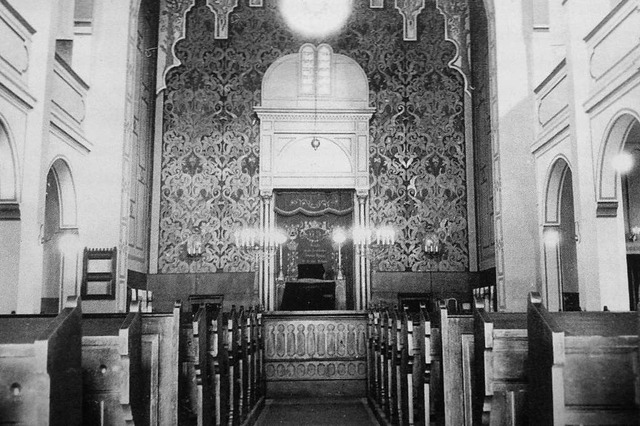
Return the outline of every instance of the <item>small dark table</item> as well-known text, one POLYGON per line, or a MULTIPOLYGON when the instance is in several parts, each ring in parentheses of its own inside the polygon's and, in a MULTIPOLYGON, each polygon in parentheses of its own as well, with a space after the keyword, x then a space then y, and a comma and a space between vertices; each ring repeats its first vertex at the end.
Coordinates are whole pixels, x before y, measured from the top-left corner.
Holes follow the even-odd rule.
POLYGON ((286 282, 280 310, 291 311, 320 310, 335 310, 336 306, 335 294, 336 282, 332 280, 304 279, 286 282))

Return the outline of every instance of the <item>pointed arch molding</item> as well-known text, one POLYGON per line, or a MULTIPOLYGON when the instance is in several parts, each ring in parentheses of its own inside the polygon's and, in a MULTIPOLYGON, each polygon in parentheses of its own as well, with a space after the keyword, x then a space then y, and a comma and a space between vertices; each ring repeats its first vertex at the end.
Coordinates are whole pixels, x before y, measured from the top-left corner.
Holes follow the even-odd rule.
POLYGON ((615 169, 613 165, 613 159, 622 150, 627 139, 628 134, 635 123, 639 122, 640 120, 632 111, 623 111, 612 120, 608 130, 605 134, 606 138, 603 142, 600 152, 597 173, 597 194, 596 198, 597 206, 596 215, 599 217, 613 217, 617 216, 618 204, 618 187, 620 180, 619 174, 615 169))
POLYGON ((544 221, 545 226, 558 226, 560 223, 560 215, 562 188, 567 172, 570 172, 570 166, 566 158, 562 156, 560 156, 553 161, 547 176, 547 182, 545 198, 545 212, 544 221))

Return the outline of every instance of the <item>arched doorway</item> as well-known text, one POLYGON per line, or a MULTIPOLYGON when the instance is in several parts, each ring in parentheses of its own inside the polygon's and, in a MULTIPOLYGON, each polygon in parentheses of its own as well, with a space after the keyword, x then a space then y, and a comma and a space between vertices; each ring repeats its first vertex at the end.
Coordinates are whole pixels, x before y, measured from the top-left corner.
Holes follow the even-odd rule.
POLYGON ((43 250, 43 280, 41 296, 41 313, 54 313, 58 312, 67 296, 78 294, 77 288, 78 276, 77 272, 79 247, 78 242, 76 195, 71 173, 67 163, 61 159, 57 159, 51 166, 47 175, 45 199, 44 223, 42 236, 43 250))
POLYGON ((552 310, 580 310, 580 304, 577 265, 577 252, 572 172, 566 160, 560 157, 553 164, 550 171, 547 187, 545 209, 545 220, 543 232, 545 285, 544 294, 547 306, 552 310))
POLYGON ((635 310, 640 300, 640 182, 640 122, 633 120, 630 124, 628 131, 625 135, 622 150, 617 159, 617 165, 621 178, 621 189, 622 193, 621 202, 624 221, 627 258, 627 267, 629 282, 629 302, 631 310, 635 310))
POLYGON ((17 200, 17 170, 13 147, 7 129, 0 120, 0 239, 2 243, 0 247, 0 290, 3 295, 0 301, 0 314, 9 313, 16 309, 16 299, 19 268, 20 238, 20 212, 17 200))
POLYGON ((603 305, 616 310, 630 308, 635 309, 638 289, 638 278, 640 267, 637 256, 640 252, 636 237, 632 236, 633 228, 639 226, 637 214, 639 205, 635 195, 638 170, 638 129, 640 117, 636 112, 626 109, 614 115, 607 126, 599 153, 599 161, 597 171, 597 187, 596 185, 598 249, 601 254, 599 265, 599 282, 601 297, 608 296, 603 305), (625 278, 624 269, 628 272, 625 278))

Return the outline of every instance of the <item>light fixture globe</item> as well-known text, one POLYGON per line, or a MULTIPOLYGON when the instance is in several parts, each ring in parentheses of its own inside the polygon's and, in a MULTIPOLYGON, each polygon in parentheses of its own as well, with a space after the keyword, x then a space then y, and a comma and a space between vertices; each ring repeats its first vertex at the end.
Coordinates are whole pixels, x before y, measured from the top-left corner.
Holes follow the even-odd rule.
POLYGON ((327 36, 340 30, 345 24, 352 11, 352 0, 279 0, 279 8, 289 28, 296 33, 306 37, 319 38, 327 36))

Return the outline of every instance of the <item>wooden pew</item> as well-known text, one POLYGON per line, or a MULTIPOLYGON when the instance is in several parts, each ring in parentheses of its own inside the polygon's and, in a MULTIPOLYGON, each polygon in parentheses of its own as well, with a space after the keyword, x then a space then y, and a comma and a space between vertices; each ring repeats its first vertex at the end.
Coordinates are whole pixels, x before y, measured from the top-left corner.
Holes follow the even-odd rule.
POLYGON ((429 313, 425 307, 422 305, 414 325, 413 331, 414 343, 413 369, 414 381, 413 387, 414 401, 414 423, 417 425, 430 425, 435 405, 434 400, 438 394, 437 386, 440 373, 435 370, 441 365, 438 356, 434 351, 431 322, 429 313))
POLYGON ((444 306, 440 306, 440 326, 442 357, 443 395, 444 403, 444 425, 472 425, 472 400, 473 366, 474 350, 473 315, 449 315, 447 310, 444 306))
POLYGON ((255 309, 246 310, 242 308, 236 310, 234 306, 230 312, 225 313, 218 307, 211 305, 201 305, 193 320, 196 392, 196 424, 201 425, 220 425, 249 424, 257 418, 258 411, 264 402, 264 387, 262 375, 262 346, 259 340, 261 336, 260 313, 255 309))
POLYGON ((542 304, 540 294, 531 293, 528 302, 528 329, 529 419, 541 425, 594 424, 638 425, 640 415, 638 407, 640 400, 638 317, 638 312, 548 312, 542 304))
POLYGON ((0 425, 82 425, 81 330, 81 310, 79 299, 74 297, 68 299, 64 309, 57 315, 0 315, 0 425))
POLYGON ((474 424, 510 424, 523 425, 528 424, 526 417, 526 390, 527 386, 526 363, 528 352, 527 329, 527 313, 508 313, 488 312, 484 298, 477 298, 474 313, 475 379, 473 406, 474 424))
POLYGON ((404 310, 400 312, 383 308, 370 309, 368 316, 369 350, 367 362, 368 374, 368 395, 370 403, 374 408, 377 416, 385 422, 396 424, 412 424, 426 425, 430 424, 430 410, 431 344, 430 340, 431 328, 426 311, 415 317, 404 310))
POLYGON ((178 379, 179 365, 178 361, 179 345, 181 304, 177 301, 172 312, 164 313, 142 313, 142 376, 143 402, 145 410, 144 424, 164 426, 172 426, 178 424, 178 379))
POLYGON ((141 365, 141 316, 137 308, 137 303, 133 303, 129 314, 88 314, 82 317, 82 369, 83 391, 83 424, 128 425, 144 423, 144 408, 142 400, 141 365))
POLYGON ((197 359, 196 346, 197 342, 194 336, 194 331, 193 318, 194 314, 191 310, 183 311, 180 316, 179 345, 179 358, 178 395, 178 424, 185 424, 190 425, 197 422, 198 400, 196 378, 196 369, 197 359))
POLYGON ((195 314, 193 320, 193 329, 195 360, 196 396, 196 402, 197 426, 209 426, 214 424, 214 419, 217 417, 215 399, 214 364, 210 358, 215 355, 212 354, 213 344, 211 341, 214 335, 214 322, 217 321, 217 307, 208 304, 200 305, 199 310, 195 314))

